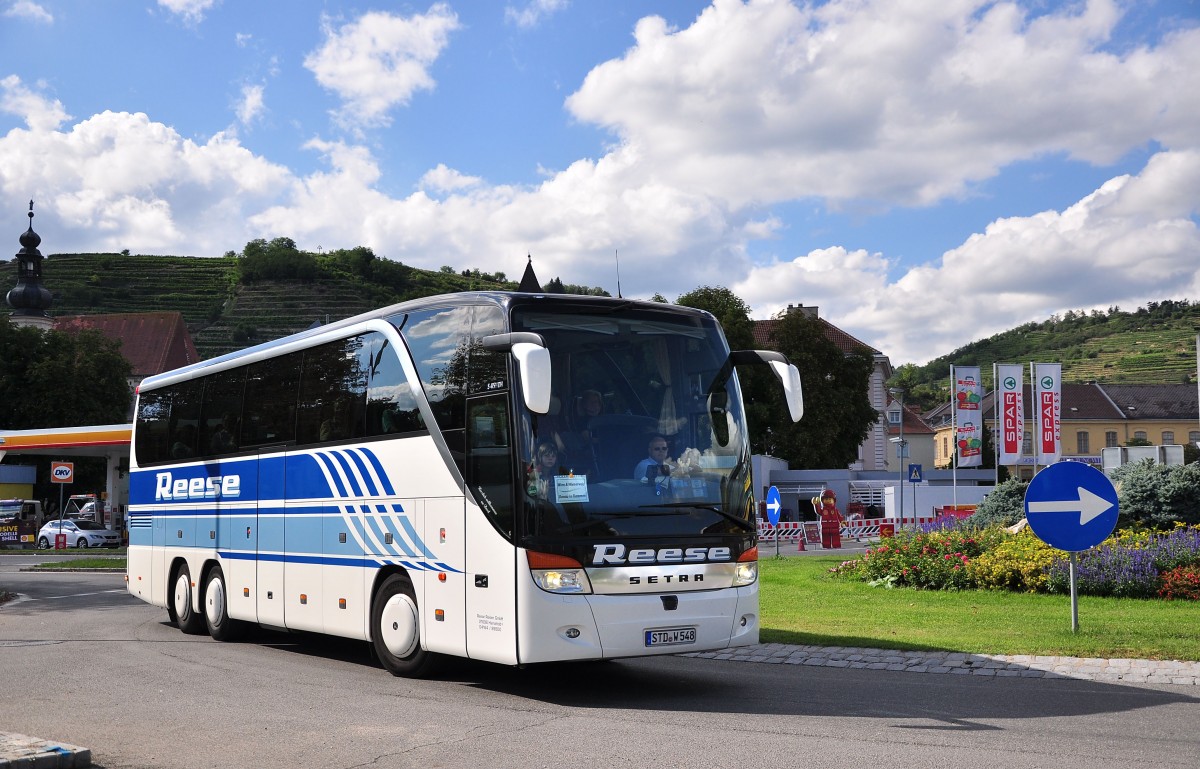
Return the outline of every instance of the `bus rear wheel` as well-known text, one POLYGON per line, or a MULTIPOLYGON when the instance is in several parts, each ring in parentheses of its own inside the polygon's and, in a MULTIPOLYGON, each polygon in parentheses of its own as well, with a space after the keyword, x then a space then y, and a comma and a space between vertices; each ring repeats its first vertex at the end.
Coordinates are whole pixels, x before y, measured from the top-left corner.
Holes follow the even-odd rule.
POLYGON ((241 636, 244 629, 244 623, 230 618, 228 614, 228 592, 220 565, 214 565, 209 571, 205 582, 204 597, 204 618, 210 636, 216 641, 232 641, 241 636))
POLYGON ((397 573, 386 578, 377 591, 372 602, 371 621, 371 632, 373 649, 383 666, 395 676, 419 678, 433 673, 435 655, 422 649, 420 643, 420 630, 418 606, 414 589, 407 578, 397 573))
POLYGON ((205 630, 203 617, 194 611, 191 599, 191 589, 190 572, 187 564, 181 564, 177 570, 173 584, 173 590, 168 608, 168 612, 170 617, 181 631, 187 634, 199 634, 205 630))

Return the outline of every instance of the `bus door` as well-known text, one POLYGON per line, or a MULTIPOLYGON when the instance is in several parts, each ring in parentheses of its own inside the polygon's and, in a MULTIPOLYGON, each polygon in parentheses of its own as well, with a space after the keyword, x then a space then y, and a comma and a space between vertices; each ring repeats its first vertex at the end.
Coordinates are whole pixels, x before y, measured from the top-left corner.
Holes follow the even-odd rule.
POLYGON ((258 487, 256 525, 247 534, 257 554, 256 567, 256 597, 257 621, 263 624, 285 628, 284 557, 286 550, 284 513, 286 504, 285 469, 285 456, 279 455, 258 461, 258 487))
POLYGON ((467 654, 472 658, 510 664, 517 663, 516 591, 516 551, 512 543, 514 513, 513 468, 513 432, 509 415, 507 391, 467 400, 465 475, 468 489, 465 506, 467 572, 465 576, 467 654))

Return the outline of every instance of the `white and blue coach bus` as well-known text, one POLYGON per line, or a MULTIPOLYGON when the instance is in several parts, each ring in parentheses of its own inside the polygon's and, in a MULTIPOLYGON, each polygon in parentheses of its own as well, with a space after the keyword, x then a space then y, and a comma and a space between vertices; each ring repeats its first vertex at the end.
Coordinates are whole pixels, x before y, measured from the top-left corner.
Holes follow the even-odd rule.
POLYGON ((794 420, 802 411, 799 374, 778 352, 730 351, 718 323, 708 313, 671 305, 604 298, 496 292, 452 294, 407 302, 145 379, 138 390, 130 477, 128 590, 166 611, 181 630, 229 640, 250 624, 369 640, 383 665, 395 675, 422 676, 442 654, 515 665, 707 650, 758 642, 757 534, 747 434, 735 365, 768 363, 782 382, 794 420), (651 440, 665 442, 670 457, 635 478, 651 440))

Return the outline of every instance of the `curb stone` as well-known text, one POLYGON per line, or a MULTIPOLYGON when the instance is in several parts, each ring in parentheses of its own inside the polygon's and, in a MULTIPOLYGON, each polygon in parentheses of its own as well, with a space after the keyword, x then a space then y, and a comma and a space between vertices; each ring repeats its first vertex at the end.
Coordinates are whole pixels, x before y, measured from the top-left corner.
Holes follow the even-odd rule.
POLYGON ((92 765, 90 749, 13 733, 0 732, 0 769, 85 769, 92 765))
POLYGON ((761 662, 841 668, 884 670, 931 674, 949 674, 1000 677, 1053 678, 1194 686, 1200 685, 1200 661, 1077 658, 1053 656, 971 654, 959 652, 918 652, 860 648, 821 647, 808 645, 760 644, 711 652, 684 653, 680 656, 747 662, 761 662))

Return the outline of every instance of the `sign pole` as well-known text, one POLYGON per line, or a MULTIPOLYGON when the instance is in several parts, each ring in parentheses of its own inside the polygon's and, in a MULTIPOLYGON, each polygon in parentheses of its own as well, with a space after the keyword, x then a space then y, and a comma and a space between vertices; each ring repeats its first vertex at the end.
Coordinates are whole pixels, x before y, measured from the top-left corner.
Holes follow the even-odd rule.
POLYGON ((1069 574, 1070 590, 1071 612, 1071 629, 1073 633, 1077 633, 1079 629, 1078 612, 1077 573, 1077 552, 1069 552, 1069 574))

